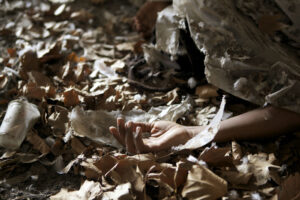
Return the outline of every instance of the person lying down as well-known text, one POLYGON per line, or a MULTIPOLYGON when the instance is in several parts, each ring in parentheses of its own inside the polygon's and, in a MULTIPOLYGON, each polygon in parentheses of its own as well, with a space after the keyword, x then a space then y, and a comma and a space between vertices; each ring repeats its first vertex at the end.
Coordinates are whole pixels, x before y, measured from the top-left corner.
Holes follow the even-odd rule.
MULTIPOLYGON (((235 140, 248 140, 265 139, 294 132, 300 129, 300 63, 299 59, 300 45, 300 36, 293 33, 300 30, 300 18, 294 17, 298 14, 286 8, 290 5, 283 0, 260 1, 253 3, 258 5, 247 4, 242 0, 226 0, 221 3, 217 0, 206 1, 202 0, 191 1, 187 0, 173 0, 171 5, 165 2, 147 2, 137 14, 136 23, 142 32, 149 34, 156 18, 157 12, 159 11, 156 23, 156 40, 155 49, 170 55, 174 58, 182 51, 179 40, 181 31, 187 31, 200 52, 205 53, 205 76, 209 83, 235 96, 261 106, 261 108, 230 118, 221 122, 220 128, 213 141, 219 143, 235 140), (274 22, 275 17, 280 15, 282 22, 274 22), (279 37, 274 33, 280 32, 279 37), (150 19, 151 23, 146 23, 150 19)), ((173 122, 159 121, 152 123, 145 123, 125 122, 122 118, 117 118, 117 127, 110 127, 111 134, 131 153, 156 152, 169 149, 173 146, 184 144, 190 139, 201 132, 206 127, 200 126, 184 126, 173 122), (142 132, 151 132, 150 138, 142 138, 142 132)), ((295 4, 295 11, 299 10, 300 4, 295 4)))

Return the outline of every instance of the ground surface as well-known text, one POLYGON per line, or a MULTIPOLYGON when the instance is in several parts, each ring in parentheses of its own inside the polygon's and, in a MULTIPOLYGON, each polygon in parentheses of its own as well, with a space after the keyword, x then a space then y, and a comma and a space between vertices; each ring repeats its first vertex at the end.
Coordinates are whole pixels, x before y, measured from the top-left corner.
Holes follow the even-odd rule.
MULTIPOLYGON (((222 91, 205 84, 197 91, 188 89, 186 77, 180 75, 171 80, 159 76, 157 70, 151 78, 157 78, 156 87, 152 89, 135 81, 128 84, 128 69, 142 60, 140 45, 144 40, 133 30, 133 18, 138 8, 126 1, 111 0, 103 1, 60 1, 56 4, 49 1, 10 1, 0 0, 0 119, 3 120, 9 102, 21 97, 38 106, 41 116, 19 149, 12 151, 0 148, 0 199, 87 199, 183 199, 192 199, 207 193, 209 198, 238 199, 299 199, 299 159, 300 151, 299 146, 300 138, 296 135, 259 142, 235 142, 224 144, 212 144, 194 151, 172 152, 163 152, 159 154, 127 155, 125 151, 92 142, 87 136, 75 134, 68 115, 77 104, 84 109, 112 111, 119 110, 124 112, 139 109, 147 111, 153 106, 165 106, 170 107, 180 103, 189 96, 193 99, 193 109, 181 114, 177 122, 190 125, 205 125, 211 120, 220 104, 222 91), (162 89, 174 85, 169 91, 155 91, 161 83, 162 89), (204 89, 211 92, 203 95, 204 89), (207 185, 203 184, 202 179, 206 179, 207 185), (195 159, 187 159, 191 154, 195 159)), ((227 102, 227 113, 239 114, 256 106, 254 106, 230 96, 227 102)), ((86 121, 86 128, 94 122, 86 121)), ((149 72, 149 68, 145 67, 144 72, 149 72)))

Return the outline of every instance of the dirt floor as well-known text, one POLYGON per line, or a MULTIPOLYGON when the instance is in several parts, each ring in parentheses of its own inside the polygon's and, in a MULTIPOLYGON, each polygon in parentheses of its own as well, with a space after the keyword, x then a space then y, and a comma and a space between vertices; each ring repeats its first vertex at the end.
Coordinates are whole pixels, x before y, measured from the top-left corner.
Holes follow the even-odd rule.
MULTIPOLYGON (((146 119, 152 119, 151 108, 156 106, 158 114, 170 108, 169 113, 176 113, 175 119, 167 115, 163 118, 187 125, 206 125, 215 116, 221 103, 223 92, 209 85, 203 80, 199 80, 197 89, 190 89, 187 80, 190 74, 179 72, 166 77, 167 72, 158 67, 132 68, 144 62, 141 45, 150 41, 155 42, 154 36, 150 36, 149 41, 145 41, 134 29, 133 18, 139 8, 131 2, 139 1, 115 0, 91 0, 83 1, 53 0, 49 1, 25 0, 0 0, 0 121, 3 121, 9 102, 18 99, 25 99, 37 106, 41 116, 27 135, 20 148, 12 151, 0 147, 0 199, 163 199, 195 199, 191 195, 208 194, 208 199, 274 199, 299 199, 299 173, 300 137, 296 134, 259 142, 231 142, 224 144, 210 144, 197 150, 176 152, 171 151, 154 154, 129 155, 123 150, 96 141, 92 138, 96 128, 92 125, 104 123, 105 127, 115 124, 108 120, 118 115, 112 111, 131 117, 142 116, 146 119), (75 108, 82 108, 82 118, 72 118, 75 108), (100 110, 105 118, 96 117, 102 114, 89 113, 85 110, 100 110), (130 76, 130 69, 140 69, 139 73, 130 76), (142 82, 138 81, 150 72, 152 76, 142 82), (200 182, 200 175, 208 184, 200 182), (134 110, 143 110, 139 116, 134 110), (75 125, 81 121, 84 126, 75 125)), ((227 94, 226 114, 235 115, 257 107, 227 94)), ((101 134, 109 136, 108 130, 103 128, 101 134)))

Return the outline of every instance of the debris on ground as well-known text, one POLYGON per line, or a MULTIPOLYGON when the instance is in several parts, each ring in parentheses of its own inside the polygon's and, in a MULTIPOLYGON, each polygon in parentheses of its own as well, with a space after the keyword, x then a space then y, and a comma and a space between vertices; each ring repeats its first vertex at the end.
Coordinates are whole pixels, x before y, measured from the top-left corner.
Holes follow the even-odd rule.
MULTIPOLYGON (((282 102, 280 98, 286 90, 300 91, 294 75, 298 75, 298 59, 291 55, 299 53, 283 54, 285 48, 269 39, 264 44, 273 48, 272 54, 265 55, 267 51, 259 46, 258 39, 266 39, 265 35, 260 34, 246 45, 255 45, 262 55, 253 60, 234 52, 254 53, 228 42, 234 37, 242 41, 245 34, 255 34, 260 30, 276 39, 289 37, 288 43, 296 48, 300 38, 294 33, 299 27, 299 16, 290 12, 284 1, 276 0, 280 8, 274 13, 262 6, 260 12, 267 11, 257 19, 252 6, 237 0, 237 9, 249 11, 248 16, 257 22, 257 28, 251 25, 249 33, 242 28, 245 21, 237 21, 236 36, 227 33, 228 38, 220 38, 218 33, 225 30, 214 30, 212 46, 207 45, 207 38, 195 33, 197 26, 203 26, 202 32, 212 28, 191 19, 189 15, 177 15, 178 10, 198 17, 213 21, 222 12, 230 13, 234 6, 231 1, 203 4, 203 17, 194 12, 193 5, 200 1, 173 0, 174 8, 168 0, 153 9, 161 12, 146 24, 141 23, 146 7, 138 12, 145 0, 90 0, 86 1, 66 0, 0 0, 0 108, 0 199, 105 199, 293 199, 299 199, 299 171, 300 137, 296 134, 261 142, 230 142, 223 144, 211 143, 221 120, 248 110, 256 106, 232 96, 219 88, 248 100, 256 99, 257 103, 272 102, 285 103, 291 109, 290 101, 282 102), (204 137, 191 140, 185 145, 164 152, 130 155, 109 133, 108 127, 115 124, 118 116, 138 122, 153 122, 159 120, 167 120, 186 125, 208 125, 204 137), (228 69, 229 63, 245 62, 252 66, 264 59, 275 69, 282 70, 290 69, 291 73, 278 79, 278 86, 267 91, 269 81, 248 72, 241 79, 222 82, 226 73, 217 73, 218 79, 210 72, 218 72, 220 66, 228 69), (257 90, 258 98, 239 92, 245 81, 264 82, 257 90), (206 74, 217 87, 211 85, 201 77, 197 76, 194 59, 203 59, 197 66, 207 65, 206 74), (185 36, 190 30, 193 40, 203 39, 205 46, 190 46, 191 38, 185 36), (213 13, 204 6, 221 7, 220 13, 213 13), (229 53, 227 58, 222 57, 220 52, 211 53, 216 48, 229 53), (204 62, 203 52, 194 53, 197 48, 209 53, 204 62), (156 31, 156 45, 151 44, 155 27, 156 31), (221 46, 214 46, 217 39, 223 41, 221 46), (286 11, 291 24, 287 25, 286 11), (285 83, 291 83, 290 87, 283 88, 285 83), (194 57, 186 58, 187 52, 194 57), (184 50, 182 43, 189 47, 184 50), (183 5, 191 11, 183 10, 183 5), (233 84, 236 90, 229 89, 233 84)), ((226 28, 227 18, 221 21, 226 28)), ((260 70, 265 73, 263 66, 257 65, 260 70)), ((294 98, 300 97, 298 91, 294 98)))

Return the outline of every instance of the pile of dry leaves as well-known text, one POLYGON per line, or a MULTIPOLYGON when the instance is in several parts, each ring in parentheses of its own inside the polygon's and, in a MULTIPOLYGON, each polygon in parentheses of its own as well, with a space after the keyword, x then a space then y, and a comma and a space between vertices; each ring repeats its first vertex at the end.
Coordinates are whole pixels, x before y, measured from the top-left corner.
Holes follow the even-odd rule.
MULTIPOLYGON (((300 199, 300 176, 298 167, 300 150, 299 146, 300 138, 295 135, 261 143, 244 143, 210 144, 197 149, 133 155, 128 155, 110 134, 107 127, 115 124, 116 117, 121 116, 128 120, 148 122, 163 119, 190 125, 207 125, 216 115, 221 99, 216 88, 209 85, 202 85, 192 92, 186 89, 187 81, 174 76, 172 69, 164 69, 166 74, 173 78, 163 85, 169 91, 161 91, 156 88, 146 88, 136 80, 129 80, 128 71, 143 59, 141 55, 141 46, 144 42, 133 29, 133 17, 142 1, 94 0, 87 1, 61 0, 38 1, 34 0, 0 0, 0 46, 1 50, 0 65, 0 118, 2 122, 0 130, 0 199, 158 199, 300 199), (184 87, 174 88, 179 85, 184 87)), ((235 114, 247 109, 247 104, 234 100, 228 101, 226 115, 235 114)), ((152 77, 166 78, 157 72, 152 77)), ((140 71, 148 74, 147 68, 140 71)))

